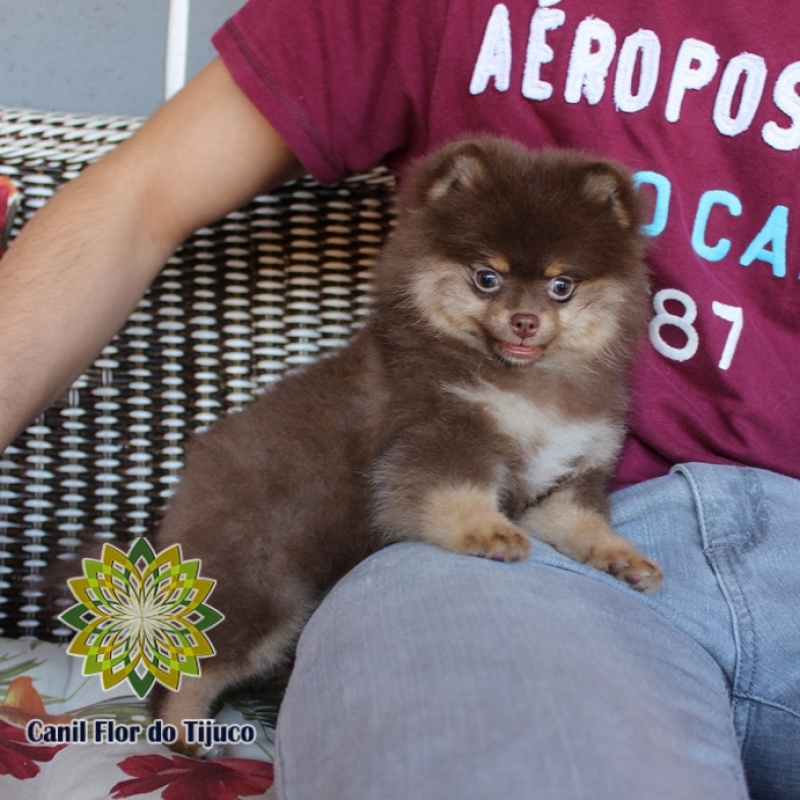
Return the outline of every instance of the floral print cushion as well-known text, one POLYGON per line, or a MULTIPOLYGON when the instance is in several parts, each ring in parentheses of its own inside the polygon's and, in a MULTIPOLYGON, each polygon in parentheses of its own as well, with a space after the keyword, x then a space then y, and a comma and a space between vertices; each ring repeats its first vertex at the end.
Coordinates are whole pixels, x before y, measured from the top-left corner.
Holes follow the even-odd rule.
POLYGON ((251 744, 227 745, 210 760, 200 761, 175 755, 165 745, 148 742, 151 722, 144 703, 121 686, 118 691, 103 692, 99 678, 81 675, 81 661, 68 655, 64 647, 36 641, 0 639, 0 796, 20 800, 86 800, 90 798, 141 798, 145 800, 232 800, 249 797, 263 797, 273 782, 272 751, 277 701, 269 693, 262 698, 252 695, 223 709, 217 720, 233 728, 251 724, 256 730, 256 740, 251 744), (95 730, 103 733, 106 739, 129 739, 118 743, 91 741, 95 730))

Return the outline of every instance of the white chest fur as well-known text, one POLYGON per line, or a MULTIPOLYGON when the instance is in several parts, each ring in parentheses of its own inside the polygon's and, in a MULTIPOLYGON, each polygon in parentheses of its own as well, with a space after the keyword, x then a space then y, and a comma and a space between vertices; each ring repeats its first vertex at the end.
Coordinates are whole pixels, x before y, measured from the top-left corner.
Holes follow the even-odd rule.
POLYGON ((624 432, 615 421, 601 416, 573 419, 563 413, 557 406, 535 403, 521 394, 501 390, 486 383, 474 388, 448 387, 449 391, 467 401, 481 405, 490 416, 502 433, 514 440, 523 451, 526 464, 523 478, 533 498, 544 493, 558 482, 581 470, 608 467, 617 456, 624 432))

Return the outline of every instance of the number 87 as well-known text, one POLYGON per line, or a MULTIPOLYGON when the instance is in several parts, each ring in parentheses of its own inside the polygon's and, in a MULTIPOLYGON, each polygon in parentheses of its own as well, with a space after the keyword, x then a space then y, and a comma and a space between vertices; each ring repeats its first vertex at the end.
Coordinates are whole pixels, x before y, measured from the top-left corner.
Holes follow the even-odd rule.
MULTIPOLYGON (((699 346, 699 335, 694 325, 698 315, 698 307, 693 298, 686 293, 676 289, 663 289, 654 296, 653 303, 656 313, 650 322, 649 331, 651 343, 660 354, 669 359, 680 362, 687 361, 695 355, 699 346), (680 347, 673 346, 664 339, 662 332, 663 327, 674 327, 681 331, 686 338, 686 342, 680 347), (665 307, 668 301, 679 303, 683 309, 683 314, 672 313, 665 307)), ((712 301, 712 310, 715 315, 731 324, 723 351, 718 365, 721 370, 727 370, 731 364, 744 326, 744 317, 742 308, 712 301)))

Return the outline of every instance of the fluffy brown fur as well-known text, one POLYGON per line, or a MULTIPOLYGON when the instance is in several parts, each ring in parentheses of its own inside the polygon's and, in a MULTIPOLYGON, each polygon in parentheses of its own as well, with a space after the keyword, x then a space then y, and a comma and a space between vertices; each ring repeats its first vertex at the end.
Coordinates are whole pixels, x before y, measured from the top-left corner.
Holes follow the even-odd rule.
POLYGON ((400 203, 397 228, 377 266, 376 297, 369 321, 345 349, 289 376, 245 411, 221 420, 191 444, 181 484, 156 538, 157 549, 180 542, 185 558, 201 558, 203 574, 219 582, 209 602, 227 617, 211 634, 218 655, 203 662, 202 677, 184 681, 178 693, 156 692, 153 712, 178 728, 183 719, 208 717, 214 699, 228 687, 270 670, 287 658, 305 621, 328 589, 358 562, 384 545, 402 540, 424 540, 456 552, 512 562, 528 555, 529 534, 548 542, 569 556, 617 576, 638 590, 656 589, 661 570, 610 528, 605 488, 622 440, 627 402, 626 373, 647 312, 647 280, 635 193, 627 172, 618 165, 568 151, 533 153, 506 141, 486 138, 457 142, 420 162, 400 203))

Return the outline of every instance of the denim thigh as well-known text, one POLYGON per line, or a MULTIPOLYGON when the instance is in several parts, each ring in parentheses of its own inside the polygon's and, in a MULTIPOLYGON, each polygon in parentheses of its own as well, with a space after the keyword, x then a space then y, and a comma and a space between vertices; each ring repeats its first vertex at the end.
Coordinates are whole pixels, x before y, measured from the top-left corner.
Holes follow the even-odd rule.
POLYGON ((798 643, 792 605, 800 594, 797 537, 792 534, 799 518, 797 483, 754 470, 686 465, 659 479, 617 493, 613 499, 614 525, 665 568, 664 588, 646 597, 608 576, 568 560, 541 542, 534 542, 530 559, 514 565, 451 554, 424 544, 397 544, 366 560, 333 589, 304 630, 278 726, 277 769, 279 795, 286 800, 326 797, 386 800, 410 798, 601 800, 634 794, 678 800, 745 799, 743 763, 752 797, 798 798, 797 733, 798 643))

